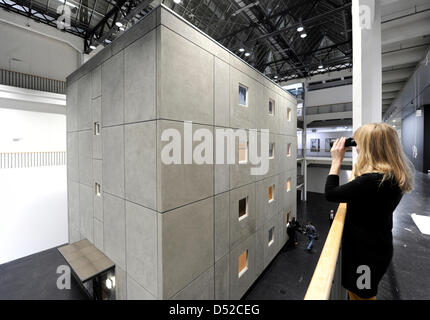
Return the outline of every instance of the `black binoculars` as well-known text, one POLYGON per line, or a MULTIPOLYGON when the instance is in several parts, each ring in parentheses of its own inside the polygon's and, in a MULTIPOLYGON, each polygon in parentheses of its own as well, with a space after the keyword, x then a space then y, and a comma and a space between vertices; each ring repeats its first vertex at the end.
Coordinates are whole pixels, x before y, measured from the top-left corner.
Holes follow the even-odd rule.
MULTIPOLYGON (((348 138, 347 140, 346 138, 345 144, 345 148, 352 147, 357 147, 357 145, 356 141, 352 138, 348 138)), ((335 141, 331 141, 330 143, 330 147, 333 147, 335 141)))

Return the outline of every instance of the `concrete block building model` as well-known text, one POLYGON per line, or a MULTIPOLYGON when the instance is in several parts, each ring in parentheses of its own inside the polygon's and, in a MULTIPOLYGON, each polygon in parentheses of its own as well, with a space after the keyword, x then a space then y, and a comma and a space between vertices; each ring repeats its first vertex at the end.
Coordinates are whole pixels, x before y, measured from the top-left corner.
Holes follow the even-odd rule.
MULTIPOLYGON (((116 299, 240 299, 287 241, 286 221, 296 215, 296 100, 281 88, 168 9, 161 5, 67 78, 68 209, 69 213, 69 239, 71 243, 86 238, 115 262, 116 299), (263 175, 251 175, 252 164, 248 162, 249 144, 236 138, 236 160, 234 164, 213 163, 185 164, 187 135, 184 123, 192 123, 192 133, 204 128, 215 137, 217 129, 244 129, 248 133, 256 130, 259 138, 263 129, 269 129, 269 171, 263 175), (175 128, 181 135, 181 164, 167 164, 160 159, 163 149, 169 142, 162 138, 164 131, 175 128)), ((200 142, 193 141, 193 150, 200 142)), ((213 151, 216 158, 214 140, 213 151)))

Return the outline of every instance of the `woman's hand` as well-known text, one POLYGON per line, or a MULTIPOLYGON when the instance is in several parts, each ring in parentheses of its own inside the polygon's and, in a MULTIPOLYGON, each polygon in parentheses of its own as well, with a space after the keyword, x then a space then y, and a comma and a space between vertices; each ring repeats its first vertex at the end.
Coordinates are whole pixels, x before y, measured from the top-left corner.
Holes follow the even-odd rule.
POLYGON ((346 150, 345 146, 346 138, 342 137, 344 138, 338 139, 335 141, 331 150, 332 162, 331 170, 330 171, 330 175, 339 175, 339 173, 341 166, 343 160, 345 156, 346 150))
POLYGON ((331 152, 332 160, 335 161, 341 162, 343 161, 345 156, 346 150, 345 146, 346 138, 343 137, 343 138, 338 139, 335 141, 333 146, 330 152, 331 152))

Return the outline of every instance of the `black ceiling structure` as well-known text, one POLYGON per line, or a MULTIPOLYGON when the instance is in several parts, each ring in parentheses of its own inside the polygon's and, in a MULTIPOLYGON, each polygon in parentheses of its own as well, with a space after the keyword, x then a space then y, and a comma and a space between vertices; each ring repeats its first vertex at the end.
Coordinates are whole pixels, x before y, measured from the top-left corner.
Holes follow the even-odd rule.
POLYGON ((26 16, 42 23, 57 27, 57 19, 64 13, 59 6, 67 6, 71 11, 70 28, 62 30, 82 37, 85 41, 85 52, 89 53, 96 46, 109 43, 138 21, 157 5, 162 3, 230 50, 242 58, 258 70, 276 81, 285 81, 297 78, 302 78, 333 71, 352 68, 352 33, 351 0, 181 0, 178 4, 171 0, 0 0, 0 7, 26 16), (304 28, 302 32, 297 31, 300 26, 304 28), (302 38, 304 32, 307 36, 302 38))

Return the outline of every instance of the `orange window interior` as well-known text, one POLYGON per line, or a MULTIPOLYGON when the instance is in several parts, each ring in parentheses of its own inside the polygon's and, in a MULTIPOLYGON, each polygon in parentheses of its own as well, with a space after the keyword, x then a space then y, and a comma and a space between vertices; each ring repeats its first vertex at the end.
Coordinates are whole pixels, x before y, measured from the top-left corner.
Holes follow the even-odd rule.
POLYGON ((243 274, 246 271, 248 263, 248 250, 246 250, 239 256, 238 261, 238 271, 239 275, 243 274))
POLYGON ((288 179, 286 184, 286 188, 287 192, 291 191, 291 179, 288 179))

